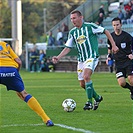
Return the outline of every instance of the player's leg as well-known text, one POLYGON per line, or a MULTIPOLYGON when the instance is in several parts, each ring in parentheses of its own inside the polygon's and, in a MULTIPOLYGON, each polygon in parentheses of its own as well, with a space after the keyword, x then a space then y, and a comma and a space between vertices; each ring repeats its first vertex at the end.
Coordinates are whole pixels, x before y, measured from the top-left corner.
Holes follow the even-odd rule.
POLYGON ((94 109, 95 111, 98 107, 100 102, 103 100, 102 96, 98 95, 95 90, 93 86, 93 83, 90 77, 91 77, 92 73, 92 70, 88 69, 84 69, 86 70, 83 72, 87 74, 88 72, 88 77, 87 75, 85 76, 89 78, 85 78, 85 77, 83 78, 87 80, 85 80, 86 82, 85 83, 86 87, 84 88, 86 88, 86 92, 88 97, 88 103, 91 103, 92 105, 92 98, 96 99, 94 101, 93 111, 94 109))
POLYGON ((93 92, 92 81, 91 80, 92 70, 88 68, 85 68, 84 71, 84 75, 83 76, 85 83, 85 88, 88 100, 88 102, 92 104, 93 92))
POLYGON ((128 80, 131 86, 133 86, 133 75, 129 75, 128 78, 128 80))
MULTIPOLYGON (((78 75, 78 79, 80 83, 80 86, 86 90, 87 98, 88 99, 83 109, 85 110, 89 110, 92 109, 92 100, 93 96, 96 100, 96 97, 98 101, 99 100, 98 97, 99 97, 97 93, 95 91, 93 87, 92 81, 90 81, 90 77, 92 73, 92 70, 87 68, 88 69, 84 70, 84 64, 80 62, 78 62, 77 71, 78 75), (89 88, 91 89, 88 89, 89 88)), ((96 65, 95 66, 96 68, 96 65)))
POLYGON ((84 90, 85 88, 85 81, 83 80, 79 80, 80 85, 84 90))
POLYGON ((94 102, 93 110, 96 110, 98 108, 99 104, 103 99, 102 96, 98 95, 95 90, 93 86, 93 83, 91 79, 91 75, 92 75, 98 63, 98 58, 92 58, 88 60, 87 60, 84 65, 85 65, 84 74, 84 78, 86 86, 87 89, 88 87, 87 91, 88 97, 90 94, 90 98, 93 97, 95 99, 94 102))
MULTIPOLYGON (((86 88, 86 84, 84 78, 83 65, 83 63, 82 62, 78 62, 77 69, 78 77, 79 83, 80 81, 80 86, 86 90, 88 90, 86 88)), ((92 98, 90 99, 91 101, 90 103, 88 100, 83 109, 85 110, 89 110, 92 109, 92 98)), ((88 91, 85 92, 88 93, 88 91)), ((93 95, 93 94, 92 93, 92 95, 93 95)), ((88 97, 88 96, 87 95, 87 97, 88 97)))
MULTIPOLYGON (((93 90, 93 98, 95 98, 94 103, 93 110, 96 110, 98 107, 99 103, 103 100, 102 96, 100 96, 95 92, 94 87, 93 90), (97 102, 96 100, 97 98, 97 102)), ((80 82, 80 86, 84 89, 85 89, 85 81, 83 80, 78 81, 80 82)), ((84 108, 85 108, 86 111, 86 107, 87 109, 89 104, 88 103, 88 102, 89 101, 87 101, 84 108), (86 106, 87 104, 87 107, 86 106)), ((93 85, 91 86, 93 87, 93 85)))
POLYGON ((85 82, 83 76, 83 63, 82 62, 78 62, 77 69, 78 78, 80 86, 84 89, 85 89, 85 82))
POLYGON ((12 76, 1 78, 1 82, 0 83, 6 86, 7 88, 7 90, 12 90, 16 91, 18 96, 28 104, 30 108, 34 110, 35 112, 41 116, 43 120, 46 124, 48 126, 53 126, 53 125, 52 121, 48 121, 50 120, 48 116, 45 113, 40 105, 35 98, 28 94, 27 93, 24 89, 24 85, 22 80, 19 74, 17 69, 12 67, 6 68, 8 67, 4 68, 4 67, 0 69, 0 71, 2 71, 4 73, 11 73, 12 75, 12 76))
POLYGON ((93 89, 89 87, 91 86, 89 82, 90 82, 90 77, 92 73, 92 70, 88 68, 84 68, 85 64, 84 66, 84 63, 80 62, 78 62, 77 73, 78 71, 78 79, 80 82, 80 86, 83 88, 85 88, 88 100, 92 105, 93 90, 93 89))
POLYGON ((24 101, 24 99, 23 95, 22 95, 18 92, 16 92, 16 93, 20 99, 24 101))
POLYGON ((130 84, 126 83, 126 81, 125 77, 120 77, 118 78, 117 79, 119 86, 121 86, 123 88, 128 88, 128 85, 130 84))
POLYGON ((123 88, 128 88, 129 86, 128 82, 127 84, 126 81, 126 72, 124 68, 117 68, 116 66, 116 75, 117 81, 120 87, 121 86, 123 88))
MULTIPOLYGON (((133 86, 132 86, 128 83, 127 83, 125 78, 123 77, 121 77, 117 79, 118 83, 122 88, 129 89, 130 91, 130 96, 133 101, 133 86)), ((133 80, 133 79, 132 78, 132 80, 133 80)))
POLYGON ((39 103, 36 98, 35 98, 29 94, 24 90, 20 92, 17 92, 17 94, 21 99, 25 101, 30 108, 39 115, 46 124, 48 126, 53 126, 54 125, 50 119, 46 114, 45 111, 44 111, 39 103))
POLYGON ((49 122, 50 119, 46 114, 42 108, 37 100, 32 96, 26 92, 24 88, 24 84, 19 74, 17 69, 13 68, 14 73, 15 71, 15 76, 10 78, 9 83, 8 81, 7 88, 8 90, 12 90, 16 91, 18 96, 28 104, 28 106, 40 116, 41 116, 41 117, 48 127, 49 126, 53 126, 53 125, 52 121, 49 122))
POLYGON ((133 101, 133 75, 129 75, 128 78, 129 83, 131 87, 130 92, 130 96, 133 101))
MULTIPOLYGON (((85 81, 83 80, 79 80, 80 84, 80 85, 84 90, 85 88, 85 81)), ((94 89, 94 87, 93 90, 93 97, 94 99, 98 98, 98 95, 94 89)), ((93 85, 91 86, 93 87, 93 85)))
MULTIPOLYGON (((129 91, 132 92, 132 86, 128 83, 126 81, 126 69, 121 68, 123 69, 117 68, 116 71, 116 75, 119 86, 121 86, 123 88, 131 90, 129 91)), ((130 76, 129 74, 128 79, 129 80, 133 80, 129 78, 130 76)))
POLYGON ((126 78, 124 77, 118 77, 117 79, 119 86, 123 87, 121 88, 129 89, 130 91, 131 87, 126 81, 126 78))

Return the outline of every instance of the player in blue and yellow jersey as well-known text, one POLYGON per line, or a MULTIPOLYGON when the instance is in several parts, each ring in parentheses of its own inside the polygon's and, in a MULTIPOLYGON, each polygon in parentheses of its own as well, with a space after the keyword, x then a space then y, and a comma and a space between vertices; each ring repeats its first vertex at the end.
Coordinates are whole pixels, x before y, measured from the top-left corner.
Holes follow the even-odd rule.
POLYGON ((69 53, 74 44, 76 46, 78 53, 78 63, 77 67, 78 79, 80 83, 80 86, 86 90, 87 97, 87 101, 83 109, 85 110, 89 110, 91 109, 96 110, 98 107, 99 103, 103 100, 102 96, 98 95, 94 89, 93 84, 91 78, 91 76, 95 69, 98 63, 98 58, 99 56, 98 51, 98 47, 97 34, 100 33, 105 33, 105 34, 111 42, 113 51, 116 52, 118 51, 118 47, 116 46, 114 41, 108 30, 104 29, 104 28, 93 23, 84 22, 83 17, 83 16, 80 11, 76 10, 75 10, 71 12, 70 17, 71 21, 75 27, 70 30, 69 33, 68 39, 65 45, 66 46, 61 53, 57 56, 55 56, 52 58, 54 63, 56 63, 64 56, 69 53), (93 100, 94 97, 94 106, 92 101, 93 100))
POLYGON ((5 42, 0 42, 0 84, 2 84, 6 86, 7 88, 7 90, 11 90, 16 91, 17 95, 23 100, 26 102, 29 107, 39 115, 47 126, 52 126, 54 125, 52 121, 50 119, 46 114, 38 102, 33 96, 29 94, 25 91, 24 84, 22 80, 20 74, 19 76, 19 72, 21 65, 21 61, 17 55, 15 54, 10 45, 5 42))

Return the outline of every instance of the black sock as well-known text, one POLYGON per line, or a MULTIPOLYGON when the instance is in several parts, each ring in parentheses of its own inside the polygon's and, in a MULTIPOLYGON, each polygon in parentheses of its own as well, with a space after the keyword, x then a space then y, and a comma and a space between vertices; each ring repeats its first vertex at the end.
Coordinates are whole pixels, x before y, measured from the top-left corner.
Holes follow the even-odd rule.
POLYGON ((133 91, 133 87, 126 82, 126 85, 122 87, 124 88, 128 88, 132 93, 133 91))

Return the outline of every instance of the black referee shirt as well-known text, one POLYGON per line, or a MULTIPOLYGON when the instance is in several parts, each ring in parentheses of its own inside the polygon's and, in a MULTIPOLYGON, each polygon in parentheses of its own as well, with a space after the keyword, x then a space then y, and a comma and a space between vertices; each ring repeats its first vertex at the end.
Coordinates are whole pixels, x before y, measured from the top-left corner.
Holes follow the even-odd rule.
MULTIPOLYGON (((131 62, 131 60, 126 56, 132 53, 132 36, 128 33, 124 31, 122 31, 123 32, 119 35, 116 35, 115 32, 112 32, 111 34, 116 44, 119 49, 119 51, 115 54, 114 54, 113 58, 114 56, 116 66, 119 67, 124 67, 130 64, 131 62)), ((108 49, 112 49, 112 46, 109 40, 108 41, 108 49)))

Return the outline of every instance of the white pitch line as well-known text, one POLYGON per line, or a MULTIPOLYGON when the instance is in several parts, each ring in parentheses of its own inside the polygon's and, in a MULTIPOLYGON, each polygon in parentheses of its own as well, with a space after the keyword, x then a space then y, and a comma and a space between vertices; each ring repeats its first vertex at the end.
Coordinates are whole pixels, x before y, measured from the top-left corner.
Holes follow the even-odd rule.
POLYGON ((85 133, 94 133, 94 132, 87 130, 82 129, 69 126, 61 124, 54 124, 57 126, 68 129, 75 131, 77 131, 85 133))
MULTIPOLYGON (((85 133, 94 133, 94 132, 87 130, 73 127, 61 124, 53 124, 56 126, 60 127, 71 130, 85 133)), ((43 123, 39 123, 41 124, 16 124, 6 125, 2 125, 0 126, 1 128, 12 127, 22 127, 27 126, 25 127, 30 126, 41 126, 45 124, 43 123)))
POLYGON ((1 125, 1 128, 12 127, 23 127, 26 126, 24 127, 31 126, 41 126, 45 124, 43 123, 39 123, 41 124, 17 124, 5 125, 1 125))

